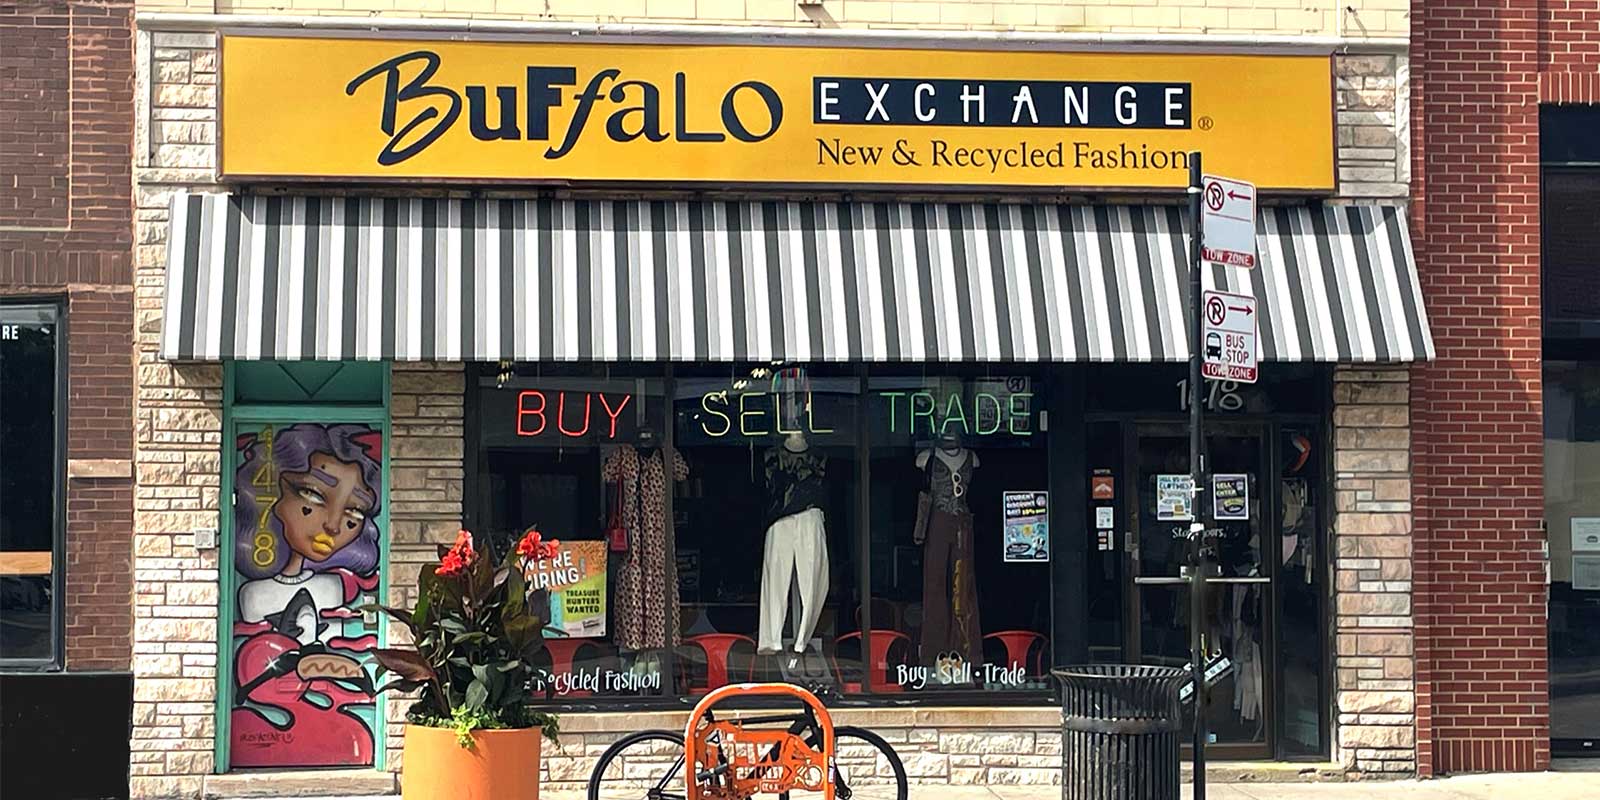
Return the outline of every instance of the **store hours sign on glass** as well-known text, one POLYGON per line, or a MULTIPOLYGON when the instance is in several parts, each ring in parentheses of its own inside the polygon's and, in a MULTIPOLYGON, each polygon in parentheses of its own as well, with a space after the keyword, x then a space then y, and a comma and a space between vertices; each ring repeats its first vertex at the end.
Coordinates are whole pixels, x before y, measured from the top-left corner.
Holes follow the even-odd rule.
POLYGON ((1326 56, 1053 52, 690 43, 637 43, 622 37, 583 43, 415 40, 362 37, 229 34, 222 43, 221 169, 227 179, 564 182, 582 181, 728 184, 1020 187, 1183 188, 1187 181, 1187 152, 1205 151, 1207 168, 1249 173, 1264 188, 1325 192, 1334 188, 1331 60, 1326 56))

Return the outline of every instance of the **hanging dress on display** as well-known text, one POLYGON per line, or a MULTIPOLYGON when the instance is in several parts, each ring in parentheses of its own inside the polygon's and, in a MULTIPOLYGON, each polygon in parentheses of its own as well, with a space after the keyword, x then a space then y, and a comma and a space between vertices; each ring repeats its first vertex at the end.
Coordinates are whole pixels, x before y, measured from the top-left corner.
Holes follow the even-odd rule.
MULTIPOLYGON (((622 648, 641 650, 676 646, 680 639, 680 613, 676 564, 667 557, 666 493, 668 489, 662 449, 643 455, 633 446, 620 446, 605 457, 602 466, 602 481, 615 482, 621 493, 621 523, 629 533, 629 547, 618 556, 612 567, 616 574, 612 617, 615 643, 622 648)), ((688 466, 680 454, 674 451, 673 482, 687 479, 688 466)))

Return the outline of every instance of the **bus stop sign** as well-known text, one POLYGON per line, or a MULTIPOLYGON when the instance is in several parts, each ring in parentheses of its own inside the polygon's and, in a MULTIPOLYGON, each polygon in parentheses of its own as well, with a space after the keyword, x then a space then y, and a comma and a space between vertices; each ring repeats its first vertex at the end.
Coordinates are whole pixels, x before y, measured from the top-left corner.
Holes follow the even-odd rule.
POLYGON ((1255 384, 1258 378, 1257 345, 1258 328, 1255 297, 1208 290, 1203 294, 1203 345, 1202 374, 1206 379, 1234 381, 1255 384))

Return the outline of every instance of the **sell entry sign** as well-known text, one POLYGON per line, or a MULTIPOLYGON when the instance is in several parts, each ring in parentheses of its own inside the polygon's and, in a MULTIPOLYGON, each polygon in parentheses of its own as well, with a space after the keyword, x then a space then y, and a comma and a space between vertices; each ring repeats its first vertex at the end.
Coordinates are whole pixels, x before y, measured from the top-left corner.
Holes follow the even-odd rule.
POLYGON ((1258 380, 1257 344, 1258 332, 1256 300, 1249 296, 1209 290, 1203 294, 1203 335, 1202 374, 1207 379, 1254 383, 1258 380))

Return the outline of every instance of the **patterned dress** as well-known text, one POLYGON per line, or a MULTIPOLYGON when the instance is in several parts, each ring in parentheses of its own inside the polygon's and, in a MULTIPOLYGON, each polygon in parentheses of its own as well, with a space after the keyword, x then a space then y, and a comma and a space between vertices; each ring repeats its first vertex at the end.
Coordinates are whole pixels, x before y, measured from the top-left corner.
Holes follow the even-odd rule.
MULTIPOLYGON (((657 450, 642 458, 637 448, 623 445, 606 457, 602 465, 602 480, 619 482, 622 493, 622 525, 629 531, 631 544, 627 552, 619 555, 615 564, 616 578, 613 612, 614 642, 620 647, 638 650, 676 646, 680 639, 679 591, 675 563, 667 558, 666 482, 662 450, 657 450)), ((674 482, 687 479, 688 467, 682 456, 674 452, 674 482)))

